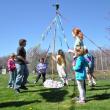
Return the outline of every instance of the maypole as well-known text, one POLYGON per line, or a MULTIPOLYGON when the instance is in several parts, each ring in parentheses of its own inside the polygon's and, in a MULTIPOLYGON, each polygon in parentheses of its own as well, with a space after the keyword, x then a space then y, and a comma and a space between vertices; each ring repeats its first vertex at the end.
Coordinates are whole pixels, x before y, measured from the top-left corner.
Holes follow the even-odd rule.
MULTIPOLYGON (((53 47, 51 59, 52 67, 52 81, 54 78, 54 70, 53 72, 54 67, 53 69, 54 63, 52 59, 53 54, 54 56, 55 50, 56 38, 56 22, 55 20, 54 32, 53 36, 54 34, 53 39, 53 47)), ((53 5, 56 9, 56 15, 57 17, 57 13, 59 9, 59 4, 55 4, 53 5)), ((55 18, 56 18, 56 17, 55 16, 55 18)))
POLYGON ((55 51, 56 46, 55 48, 56 44, 56 40, 57 34, 57 19, 59 8, 59 4, 54 4, 53 6, 55 7, 56 11, 56 15, 53 21, 52 22, 54 23, 51 23, 55 25, 52 25, 51 29, 53 29, 53 33, 52 31, 53 35, 52 40, 52 48, 51 59, 52 73, 52 81, 51 79, 47 79, 44 83, 44 87, 51 88, 59 88, 63 87, 63 84, 62 83, 58 81, 54 81, 54 66, 55 68, 53 58, 55 51))

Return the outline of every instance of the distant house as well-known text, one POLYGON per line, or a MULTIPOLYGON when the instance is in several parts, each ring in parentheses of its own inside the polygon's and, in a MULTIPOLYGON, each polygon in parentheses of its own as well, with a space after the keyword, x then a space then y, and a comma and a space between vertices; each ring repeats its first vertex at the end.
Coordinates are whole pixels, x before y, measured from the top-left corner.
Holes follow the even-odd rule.
POLYGON ((6 74, 7 73, 5 68, 2 69, 2 74, 6 74))

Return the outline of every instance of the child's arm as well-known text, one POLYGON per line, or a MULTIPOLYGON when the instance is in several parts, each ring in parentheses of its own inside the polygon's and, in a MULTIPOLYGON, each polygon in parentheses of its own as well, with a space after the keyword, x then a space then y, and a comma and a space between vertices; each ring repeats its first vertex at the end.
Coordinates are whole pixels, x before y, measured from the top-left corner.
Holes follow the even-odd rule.
POLYGON ((28 61, 21 56, 17 56, 17 58, 18 58, 27 64, 30 63, 28 61))
POLYGON ((77 58, 76 63, 73 67, 73 70, 77 71, 81 69, 82 62, 80 58, 77 58))
POLYGON ((74 50, 70 49, 68 49, 68 52, 73 53, 75 53, 74 50))
POLYGON ((7 66, 10 71, 10 60, 9 61, 8 59, 7 66))
POLYGON ((55 57, 52 55, 52 59, 55 61, 57 61, 55 57))
POLYGON ((37 64, 36 69, 36 70, 39 74, 41 70, 40 64, 37 64))
POLYGON ((16 57, 25 62, 25 60, 22 56, 18 56, 16 57))

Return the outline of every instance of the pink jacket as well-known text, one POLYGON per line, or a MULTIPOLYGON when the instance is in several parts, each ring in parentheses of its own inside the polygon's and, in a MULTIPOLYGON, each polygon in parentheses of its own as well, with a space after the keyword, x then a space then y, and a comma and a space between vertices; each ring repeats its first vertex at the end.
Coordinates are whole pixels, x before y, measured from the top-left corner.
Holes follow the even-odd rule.
POLYGON ((15 60, 14 60, 11 58, 9 58, 7 63, 8 71, 12 71, 16 69, 15 60))

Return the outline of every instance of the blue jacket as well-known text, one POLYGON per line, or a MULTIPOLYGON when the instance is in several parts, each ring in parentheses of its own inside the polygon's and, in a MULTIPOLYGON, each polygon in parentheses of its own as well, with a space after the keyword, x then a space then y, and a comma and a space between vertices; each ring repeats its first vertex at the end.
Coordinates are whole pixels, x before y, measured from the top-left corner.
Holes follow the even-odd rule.
POLYGON ((86 62, 84 56, 78 56, 76 59, 76 63, 74 67, 73 65, 73 69, 75 72, 75 76, 76 80, 85 80, 86 78, 86 72, 85 68, 86 66, 86 62))
POLYGON ((84 55, 85 59, 87 62, 90 69, 94 69, 94 58, 92 54, 89 53, 84 55))

